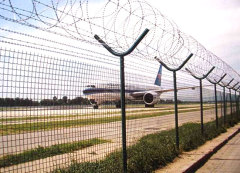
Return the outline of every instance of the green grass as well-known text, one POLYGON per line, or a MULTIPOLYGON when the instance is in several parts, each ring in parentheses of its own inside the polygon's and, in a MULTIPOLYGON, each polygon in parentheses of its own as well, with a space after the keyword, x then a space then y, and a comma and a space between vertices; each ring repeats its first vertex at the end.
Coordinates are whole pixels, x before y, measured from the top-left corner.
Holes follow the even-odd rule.
POLYGON ((95 145, 104 143, 109 142, 111 142, 109 140, 105 140, 96 138, 88 140, 87 140, 61 144, 54 145, 47 147, 40 147, 22 152, 23 153, 7 155, 3 157, 0 158, 0 167, 5 167, 31 161, 49 157, 66 153, 72 152, 78 150, 95 145))
MULTIPOLYGON (((49 130, 61 128, 72 127, 79 127, 89 125, 93 125, 105 123, 109 123, 119 121, 121 121, 121 116, 115 116, 111 117, 96 118, 82 119, 70 120, 58 121, 38 122, 29 123, 15 124, 0 125, 0 134, 3 135, 15 134, 19 133, 36 131, 41 130, 49 130)), ((128 120, 138 119, 154 117, 172 114, 174 113, 174 109, 170 111, 151 113, 152 112, 133 115, 129 115, 125 118, 128 120)), ((180 110, 177 112, 182 113, 198 111, 199 111, 199 109, 193 109, 189 110, 180 110)), ((212 108, 207 108, 203 110, 207 110, 212 108)))
MULTIPOLYGON (((189 151, 194 149, 203 144, 208 140, 212 139, 227 130, 223 127, 216 128, 215 121, 204 123, 204 135, 201 135, 201 128, 200 124, 196 123, 188 123, 183 125, 179 128, 180 146, 180 150, 177 150, 175 146, 175 131, 174 129, 166 131, 163 131, 145 136, 139 140, 136 144, 127 148, 128 164, 128 173, 150 173, 159 168, 163 167, 174 160, 181 152, 185 151, 189 151)), ((117 151, 110 154, 104 159, 100 161, 93 162, 77 163, 76 161, 72 163, 69 167, 61 169, 57 169, 53 172, 58 173, 89 173, 93 172, 98 173, 102 173, 123 172, 122 165, 122 151, 117 151)), ((227 126, 232 126, 236 123, 239 121, 236 119, 227 119, 227 126)))

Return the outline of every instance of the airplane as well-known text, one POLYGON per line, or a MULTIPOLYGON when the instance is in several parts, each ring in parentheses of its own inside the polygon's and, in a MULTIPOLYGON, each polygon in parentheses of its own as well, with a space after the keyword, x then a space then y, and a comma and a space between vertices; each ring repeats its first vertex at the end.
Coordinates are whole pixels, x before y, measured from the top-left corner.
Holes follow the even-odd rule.
MULTIPOLYGON (((174 91, 174 89, 164 89, 161 87, 162 69, 162 65, 160 65, 155 81, 154 86, 152 86, 148 87, 139 85, 135 86, 126 85, 125 88, 125 96, 126 100, 137 101, 142 101, 145 103, 145 107, 152 107, 160 101, 160 96, 162 93, 174 91)), ((116 108, 120 108, 121 107, 120 96, 120 84, 106 83, 107 84, 87 85, 86 87, 83 91, 83 94, 89 99, 91 104, 92 104, 94 109, 98 109, 98 106, 103 103, 107 101, 111 101, 116 102, 116 108)), ((187 89, 192 88, 190 89, 194 89, 199 86, 194 86, 190 87, 178 88, 177 90, 187 89)))

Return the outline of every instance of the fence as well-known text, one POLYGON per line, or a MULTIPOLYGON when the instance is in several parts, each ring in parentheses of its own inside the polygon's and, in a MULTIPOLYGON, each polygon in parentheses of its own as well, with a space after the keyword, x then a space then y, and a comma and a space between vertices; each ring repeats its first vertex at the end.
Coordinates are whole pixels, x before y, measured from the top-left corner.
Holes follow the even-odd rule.
MULTIPOLYGON (((2 157, 1 164, 1 172, 10 172, 15 171, 30 172, 47 172, 52 171, 60 167, 66 167, 75 162, 86 162, 104 159, 106 155, 114 151, 122 148, 121 116, 119 108, 115 108, 117 102, 111 101, 110 96, 105 93, 100 92, 97 96, 107 101, 99 106, 99 109, 93 109, 88 99, 84 97, 83 91, 87 85, 104 86, 109 90, 113 90, 117 88, 118 92, 112 95, 119 98, 119 69, 93 64, 84 63, 79 61, 73 61, 28 53, 19 52, 1 49, 1 66, 2 88, 1 104, 2 108, 1 115, 1 153, 2 157)), ((145 108, 144 102, 140 100, 136 102, 127 99, 126 110, 126 146, 134 145, 141 138, 146 135, 175 127, 174 118, 173 92, 162 93, 160 102, 152 108, 145 108)), ((178 91, 178 101, 179 125, 188 122, 200 122, 200 116, 199 87, 193 88, 189 88, 178 91)), ((135 66, 129 66, 126 72, 126 91, 131 90, 136 90, 141 86, 148 89, 151 82, 153 83, 157 73, 157 68, 151 71, 141 66, 133 65, 135 66), (144 71, 146 73, 133 73, 131 69, 144 71), (136 84, 130 86, 131 82, 141 82, 142 85, 136 84)), ((214 92, 213 87, 207 81, 203 81, 203 122, 215 120, 214 92)), ((185 73, 178 75, 177 82, 178 88, 184 88, 198 85, 198 81, 185 73)), ((162 86, 168 88, 173 88, 172 74, 163 68, 162 77, 162 86)), ((224 116, 223 99, 222 87, 217 87, 218 94, 218 117, 224 116)), ((231 111, 229 92, 226 96, 226 111, 229 115, 231 111)), ((233 113, 237 111, 236 103, 233 106, 233 113)), ((232 102, 235 102, 235 95, 232 95, 232 102)), ((218 125, 223 126, 222 121, 218 125)))
POLYGON ((169 20, 155 9, 145 2, 135 1, 109 1, 103 5, 98 14, 92 17, 92 6, 96 5, 87 1, 71 4, 67 1, 51 2, 41 2, 33 0, 31 4, 20 5, 10 1, 0 1, 0 21, 6 25, 0 26, 1 33, 0 64, 1 86, 1 121, 0 172, 47 172, 68 170, 72 172, 77 171, 76 163, 81 163, 82 170, 98 170, 102 172, 110 172, 106 166, 101 166, 101 162, 112 153, 123 152, 116 158, 121 158, 122 162, 113 163, 121 167, 123 172, 127 172, 128 162, 128 148, 135 145, 141 139, 150 134, 155 134, 164 130, 175 128, 175 145, 179 150, 179 132, 178 127, 187 122, 201 122, 201 131, 204 136, 204 123, 215 120, 217 127, 224 126, 228 118, 239 116, 239 75, 229 66, 215 55, 209 52, 195 40, 178 30, 174 23, 169 20), (162 18, 164 25, 156 18, 162 18), (147 14, 154 11, 154 15, 147 14), (119 17, 120 13, 124 20, 119 17), (157 36, 158 30, 161 34, 157 36), (152 24, 151 19, 155 18, 152 24), (103 21, 103 26, 99 21, 103 21))

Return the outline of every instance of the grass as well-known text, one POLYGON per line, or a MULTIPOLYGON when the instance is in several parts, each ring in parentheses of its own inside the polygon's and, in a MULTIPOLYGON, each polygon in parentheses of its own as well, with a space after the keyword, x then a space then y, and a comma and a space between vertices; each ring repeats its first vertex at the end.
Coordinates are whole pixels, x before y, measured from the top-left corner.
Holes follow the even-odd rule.
MULTIPOLYGON (((183 125, 179 128, 180 146, 180 150, 177 150, 175 146, 175 131, 174 129, 166 131, 163 131, 145 136, 139 140, 136 144, 127 148, 128 164, 128 173, 148 173, 152 172, 157 169, 162 167, 173 161, 181 152, 185 151, 189 151, 194 149, 203 144, 208 140, 212 139, 227 130, 223 127, 216 128, 215 121, 204 123, 204 135, 201 135, 201 128, 200 124, 196 123, 188 123, 183 125)), ((55 170, 54 173, 89 173, 93 172, 98 173, 102 173, 123 172, 122 167, 122 151, 117 151, 110 154, 104 159, 100 161, 93 162, 77 163, 76 161, 72 163, 69 167, 55 170)), ((229 119, 228 117, 227 122, 227 127, 232 126, 240 120, 234 119, 229 119)))
MULTIPOLYGON (((38 122, 31 123, 14 124, 0 125, 0 134, 3 135, 15 134, 19 133, 36 131, 41 130, 48 130, 66 127, 79 127, 89 125, 93 125, 105 123, 109 123, 119 121, 121 121, 121 116, 116 116, 114 117, 95 118, 83 119, 68 120, 60 121, 38 122)), ((145 113, 133 115, 128 115, 125 119, 129 120, 154 117, 172 114, 174 113, 174 110, 170 111, 162 112, 150 113, 145 113)), ((177 112, 182 113, 198 111, 199 111, 199 108, 195 109, 187 110, 180 110, 177 112)), ((203 110, 211 109, 212 108, 207 108, 203 110)))
POLYGON ((0 158, 0 167, 5 167, 31 161, 49 157, 52 156, 58 155, 71 152, 78 150, 95 145, 104 143, 109 142, 111 142, 109 140, 105 140, 96 138, 88 140, 74 142, 70 143, 58 144, 47 147, 40 147, 22 152, 23 153, 7 155, 0 158))

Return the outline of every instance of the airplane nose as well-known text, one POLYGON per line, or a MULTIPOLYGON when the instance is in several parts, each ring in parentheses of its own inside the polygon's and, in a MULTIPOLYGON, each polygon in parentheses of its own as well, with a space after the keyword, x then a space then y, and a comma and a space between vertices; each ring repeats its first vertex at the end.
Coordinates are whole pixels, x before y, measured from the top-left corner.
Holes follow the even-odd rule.
POLYGON ((89 93, 89 89, 85 89, 84 91, 83 89, 83 94, 85 94, 85 95, 89 93))

